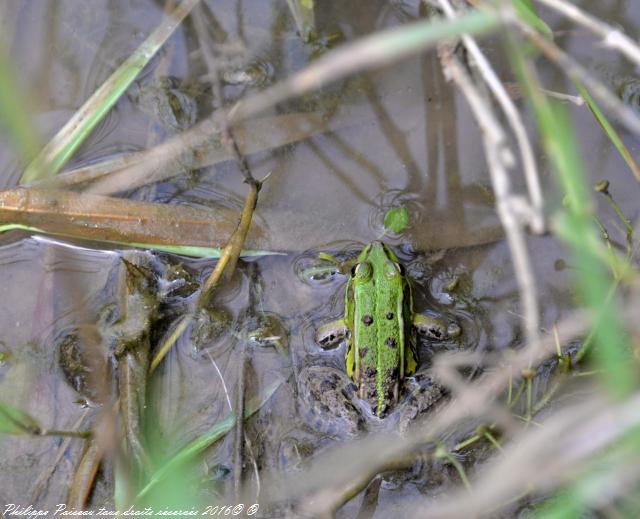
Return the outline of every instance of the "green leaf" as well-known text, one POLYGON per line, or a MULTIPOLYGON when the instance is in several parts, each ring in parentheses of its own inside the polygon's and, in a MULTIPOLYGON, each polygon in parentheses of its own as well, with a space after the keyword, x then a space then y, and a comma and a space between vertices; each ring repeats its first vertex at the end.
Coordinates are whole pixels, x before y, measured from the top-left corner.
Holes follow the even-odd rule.
POLYGON ((514 0, 513 3, 514 8, 519 17, 529 25, 545 36, 549 40, 553 40, 553 33, 549 26, 538 16, 530 0, 514 0))
POLYGON ((617 132, 597 103, 583 84, 577 81, 574 81, 576 88, 589 107, 589 108, 605 133, 615 147, 618 152, 625 161, 636 179, 640 182, 640 167, 629 150, 626 146, 617 132))
POLYGON ((606 250, 594 232, 591 194, 588 186, 586 169, 577 143, 577 138, 566 109, 557 103, 550 102, 542 93, 537 78, 518 45, 509 45, 509 51, 514 69, 534 113, 544 147, 566 197, 567 206, 556 218, 555 232, 566 241, 572 253, 572 262, 575 266, 575 280, 579 295, 592 316, 592 332, 595 346, 592 350, 599 374, 612 393, 618 396, 630 395, 636 384, 636 375, 633 364, 629 362, 629 336, 620 315, 615 297, 616 282, 611 283, 606 270, 616 271, 614 265, 607 261, 606 254, 594 253, 592 249, 584 246, 595 242, 598 249, 606 250))
POLYGON ((0 402, 0 433, 11 434, 33 434, 41 429, 37 421, 31 416, 19 409, 6 403, 0 402))
POLYGON ((398 207, 389 209, 385 215, 384 220, 384 226, 387 231, 393 232, 397 234, 401 233, 407 227, 409 219, 408 210, 404 207, 398 207))
MULTIPOLYGON (((178 451, 165 463, 155 470, 138 494, 137 499, 147 498, 160 483, 186 463, 193 461, 195 457, 212 445, 229 432, 235 424, 235 414, 232 412, 224 419, 213 426, 206 432, 189 443, 178 451)), ((248 402, 245 407, 244 418, 249 418, 265 404, 282 384, 282 380, 277 380, 271 384, 259 395, 248 402)))
MULTIPOLYGON (((94 237, 91 241, 109 244, 112 246, 116 246, 120 245, 128 247, 165 252, 199 258, 220 258, 222 254, 222 248, 192 246, 186 245, 175 245, 131 242, 103 239, 95 239, 94 237)), ((20 224, 0 224, 0 234, 6 232, 17 230, 24 230, 41 234, 79 239, 91 239, 83 236, 61 233, 50 232, 44 229, 38 227, 20 224)), ((258 257, 276 255, 286 255, 286 253, 273 251, 249 249, 243 249, 240 254, 241 257, 258 257)))

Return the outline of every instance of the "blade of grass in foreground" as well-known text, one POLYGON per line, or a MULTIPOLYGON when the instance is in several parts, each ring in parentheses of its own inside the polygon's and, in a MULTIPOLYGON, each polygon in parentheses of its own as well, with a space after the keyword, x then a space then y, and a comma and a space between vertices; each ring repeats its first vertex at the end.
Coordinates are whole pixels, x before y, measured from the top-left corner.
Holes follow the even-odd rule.
POLYGON ((300 36, 303 41, 307 43, 311 41, 315 36, 316 31, 315 26, 314 0, 287 0, 290 10, 296 24, 300 36))
POLYGON ((94 93, 42 150, 24 171, 20 181, 23 184, 56 175, 91 132, 126 90, 138 74, 151 59, 199 0, 184 0, 153 32, 140 46, 94 93))
MULTIPOLYGON (((163 480, 169 476, 175 471, 201 453, 220 439, 231 430, 235 423, 235 414, 232 412, 223 420, 217 423, 207 432, 194 440, 175 454, 175 455, 153 473, 147 483, 138 494, 137 500, 147 497, 152 490, 163 480)), ((250 417, 264 405, 280 386, 283 382, 280 380, 273 383, 265 389, 264 393, 247 403, 244 415, 245 419, 250 417)))
POLYGON ((553 40, 553 33, 549 26, 538 16, 536 11, 530 0, 513 0, 513 5, 516 12, 524 21, 537 30, 550 40, 553 40))
POLYGON ((0 433, 11 434, 32 434, 33 431, 41 429, 38 423, 33 417, 21 410, 4 402, 0 402, 0 433))
MULTIPOLYGON (((0 220, 1 230, 19 229, 34 230, 47 234, 113 243, 190 255, 210 257, 208 252, 212 250, 214 258, 219 252, 211 249, 223 248, 237 226, 238 210, 221 207, 215 210, 180 205, 158 204, 64 191, 37 189, 17 188, 0 192, 0 220)), ((251 226, 250 242, 256 244, 264 240, 264 234, 258 226, 251 226)))
POLYGON ((629 167, 636 180, 640 182, 640 167, 625 145, 617 132, 588 91, 582 84, 576 81, 574 83, 580 94, 588 105, 591 111, 605 133, 629 167))
POLYGON ((627 333, 614 306, 615 302, 607 297, 610 283, 606 273, 610 268, 587 248, 580 244, 592 241, 594 230, 592 223, 590 191, 587 186, 584 166, 575 142, 573 130, 563 106, 550 102, 541 92, 537 80, 516 43, 511 42, 509 49, 511 59, 521 85, 534 110, 537 124, 543 140, 543 144, 553 164, 558 178, 566 194, 567 208, 559 218, 556 228, 572 251, 578 291, 585 305, 593 314, 593 332, 595 340, 594 357, 603 381, 613 394, 620 396, 628 395, 634 388, 636 381, 633 364, 629 362, 627 333))
MULTIPOLYGON (((578 476, 577 480, 569 485, 565 485, 551 497, 537 505, 533 511, 532 519, 556 519, 589 517, 592 510, 620 511, 618 517, 637 517, 637 504, 629 485, 620 483, 627 482, 630 477, 635 478, 635 470, 631 469, 640 454, 639 427, 630 427, 596 457, 590 461, 586 468, 575 471, 578 476), (603 508, 603 502, 609 504, 607 508, 603 508), (603 501, 603 494, 608 497, 603 501), (624 513, 627 509, 630 513, 624 513)), ((627 424, 619 423, 623 427, 627 424)))

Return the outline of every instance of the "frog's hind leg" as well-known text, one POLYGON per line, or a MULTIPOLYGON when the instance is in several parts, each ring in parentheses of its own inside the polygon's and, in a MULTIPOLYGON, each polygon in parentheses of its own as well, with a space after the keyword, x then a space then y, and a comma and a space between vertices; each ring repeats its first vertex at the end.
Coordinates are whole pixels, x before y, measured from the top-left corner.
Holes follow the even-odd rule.
POLYGON ((412 375, 416 371, 418 364, 417 346, 416 339, 413 332, 409 337, 408 344, 408 348, 406 348, 404 362, 404 376, 412 375))
POLYGON ((316 342, 324 349, 328 349, 336 346, 342 342, 347 337, 348 329, 343 318, 338 320, 334 321, 320 326, 316 333, 316 342))

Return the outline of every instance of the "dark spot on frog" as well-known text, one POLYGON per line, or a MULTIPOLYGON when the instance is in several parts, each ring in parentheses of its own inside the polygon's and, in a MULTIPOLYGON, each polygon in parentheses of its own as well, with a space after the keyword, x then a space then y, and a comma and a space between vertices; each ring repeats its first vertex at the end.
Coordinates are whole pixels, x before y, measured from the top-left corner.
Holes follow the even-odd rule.
POLYGON ((389 346, 391 348, 395 348, 397 345, 396 341, 394 338, 390 337, 385 340, 385 345, 389 346))
POLYGON ((441 338, 442 334, 442 332, 440 329, 433 327, 434 328, 430 328, 428 333, 432 336, 436 338, 441 338))
POLYGON ((327 379, 321 382, 320 387, 321 391, 326 391, 335 390, 337 386, 335 381, 333 377, 332 376, 331 380, 327 379))
POLYGON ((325 345, 334 343, 336 339, 336 335, 334 334, 330 334, 325 337, 320 339, 320 341, 319 341, 321 345, 325 345))
POLYGON ((365 347, 361 347, 359 351, 359 355, 362 359, 363 358, 367 355, 368 349, 365 347))
POLYGON ((387 369, 387 378, 393 380, 398 377, 398 368, 396 367, 392 368, 387 369))
POLYGON ((355 390, 352 384, 347 384, 349 385, 344 386, 341 391, 342 396, 348 401, 354 396, 355 392, 355 390))
POLYGON ((429 378, 425 380, 422 380, 420 383, 419 392, 421 393, 425 393, 426 391, 430 389, 434 386, 434 381, 429 378))
POLYGON ((355 358, 352 363, 351 370, 353 372, 355 372, 356 368, 356 365, 355 358))
POLYGON ((388 312, 386 315, 386 319, 388 320, 392 320, 394 317, 394 316, 393 312, 388 312))
POLYGON ((362 321, 365 326, 370 326, 373 322, 373 317, 370 315, 365 315, 362 317, 362 321))
POLYGON ((371 378, 375 378, 377 372, 376 369, 369 367, 367 367, 365 371, 365 373, 366 377, 371 378))

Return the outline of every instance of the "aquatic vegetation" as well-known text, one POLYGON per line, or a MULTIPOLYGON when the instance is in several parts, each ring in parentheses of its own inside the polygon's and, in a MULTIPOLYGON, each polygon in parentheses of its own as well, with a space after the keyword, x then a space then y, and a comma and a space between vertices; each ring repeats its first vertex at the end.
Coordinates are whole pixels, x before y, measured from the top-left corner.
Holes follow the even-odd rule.
MULTIPOLYGON (((347 503, 356 516, 394 507, 415 515, 464 517, 480 513, 567 515, 577 510, 628 510, 637 476, 638 335, 637 250, 632 191, 640 177, 628 134, 639 135, 636 80, 606 86, 564 48, 551 22, 541 19, 531 0, 451 2, 440 0, 413 7, 397 1, 347 17, 353 7, 294 0, 269 12, 257 5, 230 14, 190 0, 175 6, 93 92, 42 149, 30 117, 14 107, 25 104, 6 52, 0 55, 0 114, 18 162, 0 199, 0 229, 63 237, 70 245, 23 238, 0 248, 0 263, 6 272, 0 357, 0 441, 13 442, 0 462, 17 466, 10 491, 29 478, 34 503, 66 494, 68 507, 203 507, 253 501, 265 515, 330 516, 347 503), (122 139, 147 138, 118 148, 90 140, 108 115, 144 121, 122 139), (542 88, 545 66, 555 66, 578 90, 585 107, 566 108, 567 95, 542 88), (11 457, 52 436, 61 437, 38 475, 11 457), (598 146, 621 162, 620 171, 599 171, 598 146), (599 134, 583 134, 573 122, 585 112, 599 134), (510 58, 499 76, 494 62, 499 51, 510 58), (588 493, 594 485, 609 485, 605 497, 588 493), (518 79, 518 100, 502 81, 518 79), (89 143, 110 153, 79 154, 89 143), (130 252, 94 252, 101 247, 135 249, 130 252), (403 490, 403 502, 394 502, 394 488, 403 490), (458 137, 474 133, 463 148, 458 137)), ((615 27, 562 0, 538 0, 638 66, 640 48, 615 27)))

